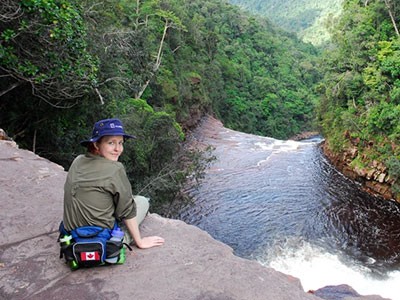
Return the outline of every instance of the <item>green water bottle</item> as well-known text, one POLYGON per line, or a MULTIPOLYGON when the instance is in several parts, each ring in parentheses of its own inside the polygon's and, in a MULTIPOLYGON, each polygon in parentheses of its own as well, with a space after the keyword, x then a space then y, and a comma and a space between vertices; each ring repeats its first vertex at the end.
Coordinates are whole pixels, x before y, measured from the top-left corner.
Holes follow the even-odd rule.
POLYGON ((124 263, 126 259, 126 250, 124 246, 123 248, 121 248, 118 261, 117 264, 124 264, 124 263))
POLYGON ((79 267, 77 262, 75 261, 77 260, 73 260, 69 262, 69 268, 70 266, 71 270, 75 270, 79 268, 77 267, 79 267))

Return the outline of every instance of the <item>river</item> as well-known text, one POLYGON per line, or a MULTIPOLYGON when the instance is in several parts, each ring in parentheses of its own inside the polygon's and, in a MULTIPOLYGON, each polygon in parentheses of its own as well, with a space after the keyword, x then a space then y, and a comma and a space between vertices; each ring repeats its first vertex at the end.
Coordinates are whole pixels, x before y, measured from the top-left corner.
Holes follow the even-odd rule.
POLYGON ((361 295, 375 294, 395 300, 400 300, 400 204, 375 197, 363 191, 359 185, 343 176, 327 161, 320 149, 321 137, 300 141, 284 141, 242 133, 224 128, 216 119, 208 118, 194 135, 199 143, 212 145, 217 159, 207 171, 201 185, 188 191, 195 202, 182 209, 176 217, 201 228, 217 239, 232 247, 236 255, 257 261, 264 265, 299 278, 305 291, 318 289, 327 285, 349 284, 361 295))

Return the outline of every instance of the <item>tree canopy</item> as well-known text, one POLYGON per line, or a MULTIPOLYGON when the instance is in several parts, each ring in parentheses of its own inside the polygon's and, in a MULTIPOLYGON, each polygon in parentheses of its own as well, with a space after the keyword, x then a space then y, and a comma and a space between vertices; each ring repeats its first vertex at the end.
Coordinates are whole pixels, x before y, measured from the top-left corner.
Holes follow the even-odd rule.
POLYGON ((330 36, 328 28, 341 13, 341 5, 343 0, 259 0, 230 0, 229 2, 240 6, 254 13, 266 16, 275 24, 290 32, 295 32, 303 41, 310 42, 318 46, 324 45, 330 41, 330 36))
POLYGON ((399 178, 399 147, 400 85, 399 76, 400 48, 398 27, 400 11, 396 2, 391 0, 344 0, 342 17, 331 30, 332 44, 320 61, 321 50, 300 41, 295 35, 281 30, 267 20, 250 14, 237 7, 221 1, 150 0, 146 1, 110 0, 100 2, 91 0, 4 0, 0 8, 0 124, 20 145, 67 167, 76 154, 82 152, 77 142, 89 135, 92 124, 100 118, 119 117, 126 123, 129 130, 141 138, 130 146, 124 159, 135 189, 174 198, 189 175, 199 169, 197 163, 210 160, 197 153, 179 154, 187 132, 198 122, 204 113, 211 113, 220 118, 228 128, 278 138, 287 138, 313 126, 316 106, 318 121, 328 142, 334 150, 341 151, 350 145, 347 136, 360 141, 360 154, 354 164, 367 164, 376 159, 386 164, 394 178, 399 178))
POLYGON ((296 37, 279 30, 264 19, 252 16, 237 7, 221 1, 150 0, 146 1, 109 0, 100 2, 91 0, 4 0, 0 8, 0 124, 19 145, 61 164, 67 169, 75 155, 81 152, 78 141, 87 137, 94 122, 100 118, 119 117, 127 124, 129 130, 140 137, 125 157, 128 172, 134 183, 134 188, 140 190, 146 186, 159 191, 161 186, 170 192, 163 193, 173 198, 183 181, 196 167, 196 161, 202 160, 201 155, 190 153, 184 158, 176 159, 187 131, 195 125, 204 113, 211 113, 222 119, 226 126, 239 130, 281 138, 288 137, 310 126, 317 97, 312 88, 319 78, 316 59, 316 49, 299 41, 296 37), (165 178, 175 183, 175 193, 170 188, 165 178))

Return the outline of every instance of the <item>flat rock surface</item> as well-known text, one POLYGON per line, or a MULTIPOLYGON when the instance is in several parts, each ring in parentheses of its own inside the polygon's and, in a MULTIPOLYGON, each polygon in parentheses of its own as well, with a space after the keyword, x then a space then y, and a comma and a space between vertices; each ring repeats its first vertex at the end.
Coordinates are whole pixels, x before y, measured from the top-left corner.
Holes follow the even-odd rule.
POLYGON ((145 250, 134 248, 127 256, 125 265, 101 267, 89 269, 81 269, 72 272, 59 257, 58 234, 58 226, 62 216, 63 189, 66 173, 61 167, 28 151, 19 149, 13 142, 0 140, 0 299, 117 299, 192 300, 203 299, 207 300, 260 299, 266 300, 321 299, 314 295, 304 292, 298 279, 292 277, 262 266, 256 262, 234 256, 231 248, 215 240, 207 233, 195 227, 178 220, 167 219, 152 213, 146 218, 141 227, 142 235, 159 235, 164 237, 166 241, 164 246, 145 250))

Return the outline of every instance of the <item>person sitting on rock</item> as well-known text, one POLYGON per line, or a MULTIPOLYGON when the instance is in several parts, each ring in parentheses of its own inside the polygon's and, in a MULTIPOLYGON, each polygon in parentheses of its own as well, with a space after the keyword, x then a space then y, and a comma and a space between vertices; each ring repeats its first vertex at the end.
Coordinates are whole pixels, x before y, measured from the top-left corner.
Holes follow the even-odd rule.
POLYGON ((152 236, 142 237, 139 230, 139 225, 144 219, 148 211, 149 205, 148 198, 141 196, 132 196, 132 189, 123 164, 118 160, 123 151, 123 141, 136 137, 126 134, 120 119, 103 119, 95 123, 91 139, 82 141, 81 144, 87 148, 87 153, 76 157, 70 167, 64 187, 64 204, 63 221, 65 229, 69 231, 78 227, 92 225, 112 229, 116 221, 120 223, 122 228, 125 232, 124 242, 129 244, 134 241, 139 248, 148 248, 163 245, 164 239, 158 236, 152 236))

